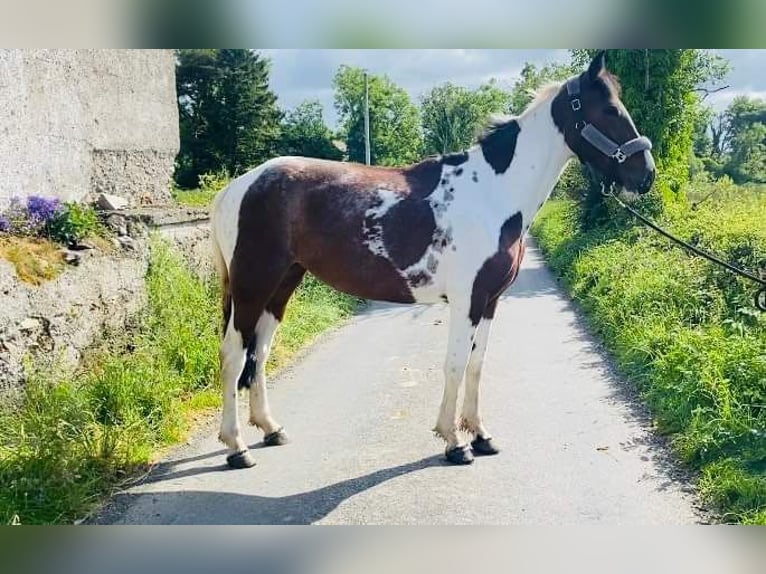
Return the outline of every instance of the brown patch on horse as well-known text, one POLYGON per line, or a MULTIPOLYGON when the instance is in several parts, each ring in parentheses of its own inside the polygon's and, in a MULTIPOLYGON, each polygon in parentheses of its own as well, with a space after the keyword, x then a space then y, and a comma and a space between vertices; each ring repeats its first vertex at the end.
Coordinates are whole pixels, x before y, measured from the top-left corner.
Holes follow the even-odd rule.
POLYGON ((509 167, 513 159, 518 136, 521 130, 519 123, 514 119, 499 121, 494 122, 488 129, 486 133, 479 138, 479 141, 485 161, 492 167, 496 174, 503 174, 509 167))
POLYGON ((438 230, 429 197, 439 187, 444 166, 462 163, 463 155, 432 158, 406 168, 384 168, 303 158, 283 160, 262 172, 244 195, 240 208, 237 242, 231 264, 231 290, 234 306, 234 325, 248 342, 262 311, 266 308, 281 319, 284 304, 306 270, 339 290, 362 298, 403 303, 414 303, 411 287, 427 284, 431 279, 427 273, 405 279, 400 272, 421 259, 435 241, 441 248, 449 234, 438 230), (401 199, 379 217, 367 214, 381 205, 380 191, 394 194, 401 199), (391 260, 370 250, 369 240, 379 240, 391 260))
POLYGON ((232 308, 232 304, 228 273, 224 271, 223 274, 221 287, 222 299, 223 327, 221 332, 225 335, 231 316, 232 308))
POLYGON ((287 272, 279 286, 266 305, 266 311, 270 313, 280 322, 282 322, 287 304, 293 293, 301 283, 306 272, 305 268, 298 264, 293 264, 287 272))
POLYGON ((392 261, 398 269, 404 270, 420 260, 432 242, 436 228, 436 223, 433 210, 427 201, 409 196, 390 208, 386 214, 382 217, 383 243, 392 261))
POLYGON ((520 211, 505 221, 500 231, 497 252, 486 260, 475 277, 472 290, 469 318, 473 326, 477 326, 482 317, 493 318, 497 300, 504 290, 516 279, 524 253, 522 238, 522 215, 520 211))

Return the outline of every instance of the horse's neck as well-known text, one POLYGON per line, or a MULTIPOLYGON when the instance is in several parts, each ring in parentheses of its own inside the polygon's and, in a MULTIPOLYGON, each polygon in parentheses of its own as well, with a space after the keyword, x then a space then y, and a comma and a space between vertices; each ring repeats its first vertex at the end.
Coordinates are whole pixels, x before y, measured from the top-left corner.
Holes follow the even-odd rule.
MULTIPOLYGON (((563 136, 554 123, 551 113, 552 95, 541 102, 537 102, 521 116, 517 118, 520 128, 513 159, 510 166, 503 174, 496 176, 490 191, 498 197, 495 205, 501 204, 514 213, 521 211, 523 216, 525 231, 552 191, 568 161, 574 155, 566 144, 563 136)), ((476 154, 482 154, 480 147, 475 149, 476 154)))

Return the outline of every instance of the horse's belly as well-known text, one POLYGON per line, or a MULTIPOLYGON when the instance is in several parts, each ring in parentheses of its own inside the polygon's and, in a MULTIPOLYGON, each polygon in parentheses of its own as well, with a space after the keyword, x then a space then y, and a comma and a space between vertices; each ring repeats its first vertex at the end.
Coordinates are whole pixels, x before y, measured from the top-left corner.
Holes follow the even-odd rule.
POLYGON ((338 290, 347 294, 366 299, 399 303, 415 303, 415 298, 404 277, 386 259, 371 254, 359 253, 351 254, 345 249, 312 250, 312 253, 299 254, 298 262, 318 278, 338 290))

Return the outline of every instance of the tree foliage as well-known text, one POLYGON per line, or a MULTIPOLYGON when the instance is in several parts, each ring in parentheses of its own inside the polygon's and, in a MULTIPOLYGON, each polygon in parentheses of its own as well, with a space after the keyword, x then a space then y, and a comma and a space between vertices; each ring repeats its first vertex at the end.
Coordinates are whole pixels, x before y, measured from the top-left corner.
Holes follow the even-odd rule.
MULTIPOLYGON (((368 75, 371 146, 371 163, 379 165, 399 165, 408 164, 418 160, 422 154, 423 144, 419 111, 405 90, 393 83, 388 76, 368 75)), ((334 76, 335 104, 340 120, 342 137, 346 140, 348 157, 351 161, 364 162, 365 157, 364 134, 364 69, 342 65, 334 76)))
POLYGON ((185 187, 197 186, 199 174, 224 170, 236 176, 273 155, 279 130, 280 112, 276 105, 276 97, 269 87, 269 65, 267 60, 251 50, 229 49, 187 50, 177 51, 176 79, 180 120, 181 149, 177 161, 175 178, 178 184, 185 187))
POLYGON ((303 102, 294 109, 287 113, 281 125, 281 135, 279 145, 279 154, 284 155, 293 155, 335 160, 343 160, 343 154, 333 142, 333 133, 327 126, 324 120, 322 104, 318 101, 314 100, 303 102))
POLYGON ((421 109, 424 137, 425 152, 429 154, 441 154, 463 150, 470 146, 479 130, 490 115, 509 111, 510 94, 499 87, 493 80, 474 90, 448 83, 435 87, 421 98, 421 109))
POLYGON ((753 182, 766 183, 766 100, 744 96, 737 96, 725 111, 716 114, 709 108, 705 117, 707 121, 704 126, 699 126, 695 138, 694 152, 711 175, 716 176, 728 175, 738 183, 753 182), (708 141, 710 146, 702 145, 708 141))
POLYGON ((762 183, 766 182, 766 101, 745 96, 739 96, 734 99, 723 115, 722 124, 722 147, 729 155, 725 170, 735 181, 740 182, 752 181, 762 183))

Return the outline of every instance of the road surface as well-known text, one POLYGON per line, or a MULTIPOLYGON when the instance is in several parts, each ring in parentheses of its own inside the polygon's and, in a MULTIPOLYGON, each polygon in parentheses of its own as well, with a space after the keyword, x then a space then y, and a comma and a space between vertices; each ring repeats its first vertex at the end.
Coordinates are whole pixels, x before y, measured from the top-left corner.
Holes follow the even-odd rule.
POLYGON ((95 521, 103 523, 144 524, 674 524, 705 521, 686 476, 676 467, 663 444, 649 432, 650 421, 629 386, 612 373, 602 353, 544 265, 537 249, 531 248, 517 283, 504 295, 496 315, 482 381, 483 419, 503 450, 498 456, 478 458, 472 466, 457 467, 444 464, 442 443, 431 435, 442 393, 442 372, 447 330, 447 306, 417 307, 373 304, 340 329, 322 338, 299 361, 269 384, 272 410, 293 441, 284 447, 259 448, 260 433, 250 426, 243 427, 258 464, 249 470, 230 470, 224 467, 224 451, 217 439, 217 421, 206 424, 185 447, 179 448, 142 483, 119 494, 95 521))

